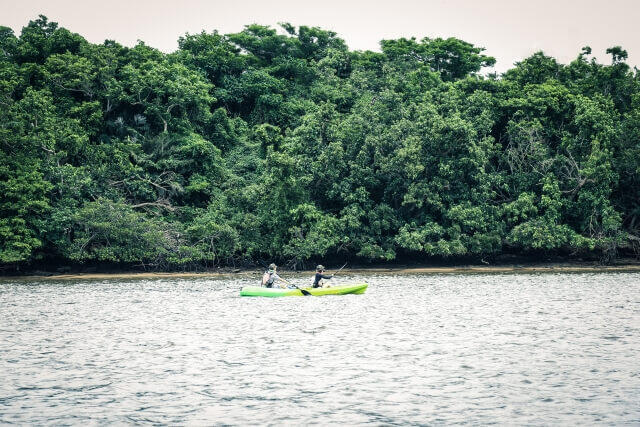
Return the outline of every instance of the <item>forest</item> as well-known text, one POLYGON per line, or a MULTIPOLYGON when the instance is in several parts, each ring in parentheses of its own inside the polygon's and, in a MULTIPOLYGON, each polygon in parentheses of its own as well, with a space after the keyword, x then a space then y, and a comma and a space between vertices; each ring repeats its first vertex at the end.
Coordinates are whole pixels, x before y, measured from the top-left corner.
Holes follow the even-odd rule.
POLYGON ((567 65, 539 51, 499 75, 487 71, 496 61, 482 48, 457 38, 404 38, 380 41, 380 52, 351 50, 335 32, 285 23, 276 28, 254 24, 233 35, 205 31, 180 37, 177 51, 166 54, 142 42, 128 48, 110 40, 96 45, 41 15, 24 27, 18 36, 9 27, 0 27, 0 271, 13 271, 45 265, 102 265, 170 271, 246 265, 269 259, 295 269, 339 259, 362 263, 471 261, 487 263, 504 256, 589 258, 604 263, 640 255, 640 72, 626 63, 628 53, 620 46, 610 47, 604 62, 596 59, 587 45, 567 65))

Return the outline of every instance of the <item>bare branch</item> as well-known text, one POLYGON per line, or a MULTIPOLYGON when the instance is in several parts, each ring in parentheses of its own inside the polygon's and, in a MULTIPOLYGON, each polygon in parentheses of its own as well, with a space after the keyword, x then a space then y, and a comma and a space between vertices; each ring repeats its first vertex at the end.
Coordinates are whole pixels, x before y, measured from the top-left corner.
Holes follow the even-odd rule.
POLYGON ((147 202, 141 203, 135 205, 131 205, 132 208, 138 208, 150 206, 158 207, 174 212, 177 208, 171 205, 166 201, 162 200, 164 201, 151 202, 147 202))

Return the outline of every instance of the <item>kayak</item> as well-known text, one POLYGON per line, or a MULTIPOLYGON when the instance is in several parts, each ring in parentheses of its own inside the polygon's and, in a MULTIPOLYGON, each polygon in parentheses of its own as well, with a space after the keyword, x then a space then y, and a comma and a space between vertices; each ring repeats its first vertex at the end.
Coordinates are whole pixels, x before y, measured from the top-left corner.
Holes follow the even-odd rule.
MULTIPOLYGON (((246 286, 241 289, 240 296, 259 296, 270 297, 293 296, 304 296, 300 289, 295 289, 269 288, 258 286, 246 286)), ((355 284, 323 288, 302 288, 309 293, 313 296, 332 295, 358 294, 362 294, 366 291, 368 284, 366 283, 361 283, 355 284)))
MULTIPOLYGON (((271 297, 294 296, 304 296, 300 289, 295 289, 269 288, 258 286, 246 286, 241 289, 240 296, 258 296, 271 297)), ((302 288, 314 296, 331 295, 362 294, 366 291, 368 284, 366 283, 360 283, 324 288, 302 288)))

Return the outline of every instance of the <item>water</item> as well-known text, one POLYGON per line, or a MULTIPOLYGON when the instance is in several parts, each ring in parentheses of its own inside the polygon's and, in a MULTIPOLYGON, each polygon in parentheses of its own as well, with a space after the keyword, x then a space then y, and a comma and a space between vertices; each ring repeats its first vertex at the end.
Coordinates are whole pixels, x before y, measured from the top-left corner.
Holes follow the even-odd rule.
POLYGON ((82 281, 0 282, 0 424, 67 424, 142 423, 165 424, 447 424, 451 423, 564 424, 640 424, 640 273, 601 274, 377 275, 342 278, 343 282, 366 280, 370 285, 365 295, 268 299, 238 297, 240 286, 256 283, 257 278, 230 278, 82 281))

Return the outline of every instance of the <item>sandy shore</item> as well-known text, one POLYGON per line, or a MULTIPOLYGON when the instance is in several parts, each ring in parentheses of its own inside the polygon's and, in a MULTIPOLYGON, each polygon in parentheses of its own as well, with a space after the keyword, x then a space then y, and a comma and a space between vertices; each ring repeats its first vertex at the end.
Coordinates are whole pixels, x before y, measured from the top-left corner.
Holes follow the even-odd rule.
MULTIPOLYGON (((610 266, 571 264, 555 264, 523 266, 517 265, 489 266, 428 267, 392 267, 343 269, 340 275, 369 274, 465 274, 478 273, 482 274, 497 273, 547 273, 570 272, 640 272, 640 263, 610 266)), ((50 275, 0 276, 0 280, 87 280, 120 279, 190 278, 221 277, 226 276, 230 277, 259 276, 263 270, 244 270, 233 272, 228 271, 190 272, 178 272, 170 273, 154 272, 100 273, 58 274, 50 275)), ((295 271, 280 270, 283 275, 312 275, 313 271, 295 271)))

